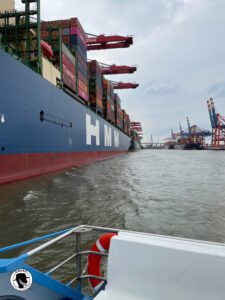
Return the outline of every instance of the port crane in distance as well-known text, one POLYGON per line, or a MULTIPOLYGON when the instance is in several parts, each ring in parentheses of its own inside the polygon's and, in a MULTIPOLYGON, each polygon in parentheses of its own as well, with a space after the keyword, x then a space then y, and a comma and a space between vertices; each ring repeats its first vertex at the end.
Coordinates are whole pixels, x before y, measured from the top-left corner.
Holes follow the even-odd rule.
POLYGON ((198 143, 202 146, 205 146, 205 137, 207 137, 211 136, 211 132, 208 130, 203 129, 196 125, 192 125, 191 127, 189 119, 187 116, 187 122, 188 128, 184 130, 182 128, 181 123, 179 123, 180 131, 181 132, 175 133, 174 133, 172 129, 171 131, 173 140, 174 139, 184 139, 190 143, 198 143))
POLYGON ((211 146, 215 147, 216 148, 225 147, 225 117, 221 115, 222 114, 216 112, 215 104, 214 103, 213 98, 210 98, 207 102, 210 119, 212 128, 212 139, 211 146))
POLYGON ((107 36, 103 34, 99 35, 95 35, 88 33, 86 34, 87 36, 86 40, 87 44, 87 49, 88 51, 95 50, 115 49, 118 48, 126 48, 130 47, 133 43, 133 37, 131 36, 125 36, 115 35, 107 36))

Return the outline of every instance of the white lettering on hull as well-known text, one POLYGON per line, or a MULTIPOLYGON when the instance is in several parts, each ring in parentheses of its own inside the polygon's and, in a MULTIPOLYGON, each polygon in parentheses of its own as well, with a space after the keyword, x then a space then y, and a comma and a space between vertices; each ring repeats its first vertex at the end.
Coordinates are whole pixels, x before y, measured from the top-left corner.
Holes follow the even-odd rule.
POLYGON ((96 120, 96 124, 95 125, 91 124, 91 116, 88 114, 86 114, 86 143, 87 145, 91 145, 92 144, 91 141, 92 136, 94 136, 96 140, 96 145, 99 146, 100 144, 100 131, 99 120, 96 120))
MULTIPOLYGON (((100 122, 99 120, 95 119, 95 122, 91 116, 92 115, 86 114, 86 144, 88 145, 92 145, 92 137, 95 137, 95 140, 96 146, 100 146, 100 122), (96 123, 94 125, 92 121, 96 123)), ((104 138, 103 136, 104 142, 104 146, 107 147, 112 147, 119 148, 119 138, 120 136, 118 131, 117 130, 113 130, 112 126, 105 124, 104 125, 104 138)), ((101 143, 103 143, 102 139, 101 143)))
POLYGON ((104 128, 104 145, 110 147, 112 146, 112 131, 110 127, 108 127, 105 123, 104 128))
POLYGON ((119 145, 119 133, 118 132, 114 130, 114 147, 117 147, 118 149, 119 145))

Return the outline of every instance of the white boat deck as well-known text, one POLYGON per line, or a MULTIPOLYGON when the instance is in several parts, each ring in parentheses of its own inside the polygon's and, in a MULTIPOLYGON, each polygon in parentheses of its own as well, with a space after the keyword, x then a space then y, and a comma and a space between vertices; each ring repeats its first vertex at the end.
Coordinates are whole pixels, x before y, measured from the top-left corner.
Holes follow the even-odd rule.
POLYGON ((97 300, 131 300, 135 299, 162 300, 225 300, 225 246, 217 244, 202 242, 150 235, 119 232, 118 236, 112 238, 110 247, 107 274, 107 283, 105 291, 100 292, 95 298, 97 300))

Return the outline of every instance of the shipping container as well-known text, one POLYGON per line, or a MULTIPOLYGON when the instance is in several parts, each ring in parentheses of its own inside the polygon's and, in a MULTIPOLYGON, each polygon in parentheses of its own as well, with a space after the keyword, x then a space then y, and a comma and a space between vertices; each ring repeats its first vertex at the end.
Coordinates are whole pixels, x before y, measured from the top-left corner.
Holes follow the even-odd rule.
POLYGON ((121 107, 121 101, 118 95, 119 94, 114 94, 113 99, 114 99, 115 115, 115 124, 118 128, 123 129, 123 119, 121 107))
POLYGON ((69 36, 70 34, 70 28, 63 28, 62 33, 63 36, 69 36))
POLYGON ((62 80, 64 85, 75 93, 76 93, 77 89, 76 70, 76 60, 74 56, 66 46, 62 42, 62 80))
POLYGON ((123 111, 122 109, 123 121, 123 131, 128 135, 130 135, 130 120, 129 116, 124 109, 123 111))
MULTIPOLYGON (((13 0, 0 0, 0 12, 10 11, 14 11, 15 9, 15 1, 13 0)), ((11 25, 15 25, 15 19, 13 18, 9 18, 9 24, 11 25)), ((4 19, 0 19, 0 25, 4 25, 5 21, 4 19)))
POLYGON ((113 86, 110 80, 103 79, 103 114, 106 119, 112 123, 115 124, 115 114, 114 101, 113 94, 114 96, 113 86))
POLYGON ((43 56, 42 57, 42 71, 43 77, 54 85, 57 86, 58 81, 62 80, 61 79, 60 72, 48 59, 43 56))
POLYGON ((102 115, 103 113, 103 88, 102 75, 102 71, 100 66, 96 60, 91 60, 93 61, 88 62, 88 66, 89 84, 89 92, 90 106, 98 113, 102 115))
MULTIPOLYGON (((42 32, 42 39, 43 39, 49 42, 50 38, 52 47, 55 52, 59 51, 59 37, 60 31, 62 36, 62 41, 73 54, 76 58, 75 68, 77 73, 70 72, 71 69, 66 62, 65 58, 63 66, 65 82, 66 85, 70 84, 70 88, 75 92, 75 86, 77 87, 76 90, 77 95, 87 102, 89 98, 89 89, 88 74, 87 59, 87 55, 86 34, 77 17, 65 20, 59 20, 47 22, 42 22, 41 28, 42 32), (57 30, 52 32, 51 39, 49 36, 49 32, 47 31, 49 27, 60 28, 62 30, 57 30), (75 76, 77 83, 71 85, 72 81, 74 80, 74 76, 75 76)), ((57 53, 56 55, 56 61, 57 59, 57 53)))

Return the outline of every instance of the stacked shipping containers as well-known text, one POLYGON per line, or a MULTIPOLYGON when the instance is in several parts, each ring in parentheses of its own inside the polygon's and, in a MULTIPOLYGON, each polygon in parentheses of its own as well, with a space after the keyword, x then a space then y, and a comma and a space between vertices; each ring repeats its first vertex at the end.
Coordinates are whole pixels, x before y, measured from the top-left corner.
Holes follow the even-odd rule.
POLYGON ((121 101, 118 95, 119 94, 114 94, 114 99, 115 115, 115 123, 118 128, 123 129, 123 117, 121 107, 121 101))
POLYGON ((69 50, 63 43, 62 46, 62 80, 64 84, 74 92, 76 93, 77 90, 76 85, 76 60, 75 58, 69 50))
POLYGON ((112 83, 109 80, 103 79, 103 108, 104 116, 106 119, 114 124, 115 124, 115 117, 114 98, 114 91, 112 83))
POLYGON ((59 55, 57 58, 57 53, 59 53, 59 34, 61 31, 62 49, 62 80, 65 86, 67 87, 88 103, 89 99, 91 107, 95 108, 98 113, 103 114, 105 118, 129 135, 129 130, 130 122, 129 117, 124 110, 121 110, 121 102, 119 96, 115 94, 111 81, 102 78, 102 72, 100 66, 96 60, 92 61, 87 64, 87 57, 86 34, 79 21, 76 17, 71 19, 43 22, 41 23, 42 39, 43 39, 50 43, 55 53, 55 61, 59 64, 59 55), (49 34, 49 28, 56 29, 49 34))
POLYGON ((122 109, 123 121, 123 130, 126 134, 130 135, 130 120, 129 116, 124 109, 123 111, 122 109))
MULTIPOLYGON (((88 91, 88 78, 87 57, 86 34, 79 21, 76 17, 71 19, 45 22, 42 22, 41 28, 42 32, 42 38, 51 43, 53 50, 59 50, 59 30, 53 31, 51 38, 49 35, 48 30, 51 26, 51 28, 61 28, 62 41, 73 54, 75 57, 75 69, 72 73, 72 66, 67 60, 67 65, 63 63, 65 69, 68 76, 64 75, 67 81, 65 83, 68 87, 69 81, 70 83, 69 87, 80 97, 87 102, 89 98, 88 91), (75 74, 75 84, 71 82, 68 78, 73 79, 75 74), (68 68, 72 74, 68 75, 68 68), (66 70, 65 65, 67 68, 66 70)), ((64 60, 65 63, 65 57, 64 60)))
POLYGON ((74 18, 70 19, 70 48, 73 53, 75 52, 77 57, 77 66, 78 90, 78 94, 83 100, 88 101, 89 97, 88 92, 88 77, 87 56, 86 35, 86 34, 79 21, 78 18, 74 18))
POLYGON ((97 113, 103 114, 103 88, 102 75, 102 71, 100 66, 96 60, 91 60, 93 61, 88 62, 89 78, 89 99, 91 107, 95 109, 97 113))

